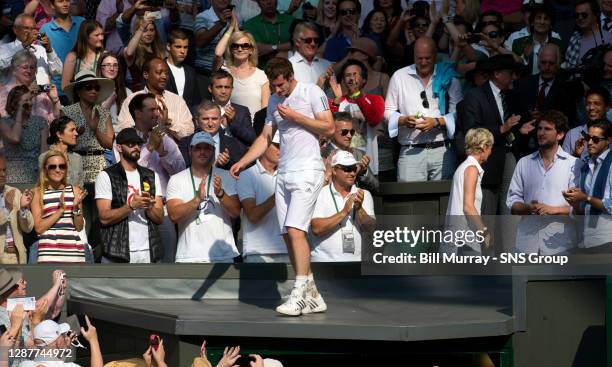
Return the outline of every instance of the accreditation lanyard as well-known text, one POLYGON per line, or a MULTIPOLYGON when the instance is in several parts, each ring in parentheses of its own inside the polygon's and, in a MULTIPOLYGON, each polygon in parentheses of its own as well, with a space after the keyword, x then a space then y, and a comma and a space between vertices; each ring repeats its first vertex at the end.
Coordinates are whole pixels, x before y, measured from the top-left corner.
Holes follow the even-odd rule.
MULTIPOLYGON (((330 182, 329 187, 329 189, 330 195, 332 199, 337 213, 340 213, 339 208, 335 199, 334 193, 333 193, 332 189, 332 185, 330 182)), ((351 216, 354 217, 355 213, 355 209, 353 207, 351 216)), ((341 226, 341 224, 338 225, 341 226)), ((350 195, 350 192, 349 193, 350 195)))
MULTIPOLYGON (((209 200, 209 197, 210 187, 212 179, 212 167, 208 175, 208 181, 206 185, 206 189, 207 205, 209 200)), ((194 178, 191 167, 189 167, 191 181, 194 194, 194 197, 199 197, 199 190, 200 189, 196 190, 195 185, 194 178)), ((196 219, 196 224, 200 224, 201 221, 199 217, 199 213, 198 212, 198 216, 196 219)), ((205 207, 201 209, 200 209, 198 205, 198 209, 201 210, 205 209, 205 207)))

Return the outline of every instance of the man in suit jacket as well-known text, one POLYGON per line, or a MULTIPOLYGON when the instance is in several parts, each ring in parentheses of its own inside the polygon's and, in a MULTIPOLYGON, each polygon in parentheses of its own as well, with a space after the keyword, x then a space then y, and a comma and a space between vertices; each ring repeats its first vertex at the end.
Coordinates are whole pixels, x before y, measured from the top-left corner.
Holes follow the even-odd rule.
POLYGON ((505 200, 516 162, 512 149, 513 142, 518 131, 517 126, 520 120, 520 115, 511 115, 506 99, 505 92, 511 87, 514 72, 521 66, 515 63, 511 55, 496 55, 491 58, 488 64, 490 78, 488 82, 476 88, 470 89, 463 100, 463 108, 459 117, 465 133, 470 129, 480 127, 489 129, 494 137, 494 143, 491 155, 483 166, 484 174, 482 181, 483 197, 481 215, 496 215, 499 206, 500 214, 509 214, 509 210, 505 206, 505 200))
POLYGON ((196 73, 192 67, 184 63, 188 53, 189 45, 189 36, 183 31, 179 29, 171 30, 168 38, 167 49, 169 57, 166 60, 170 71, 167 82, 166 89, 181 96, 185 101, 192 112, 201 101, 203 98, 210 99, 209 92, 198 85, 208 85, 209 82, 207 78, 196 73), (203 90, 206 91, 205 95, 201 95, 203 90))
POLYGON ((220 106, 222 110, 222 119, 221 123, 226 135, 233 137, 246 149, 252 144, 256 137, 252 122, 250 113, 247 107, 230 102, 231 95, 233 90, 233 76, 225 70, 221 69, 212 73, 210 79, 209 92, 211 93, 213 102, 220 106))
MULTIPOLYGON (((209 133, 215 141, 215 152, 216 166, 223 169, 228 169, 235 163, 239 161, 246 152, 246 148, 234 138, 227 135, 221 125, 221 110, 219 106, 210 101, 204 101, 199 105, 196 120, 196 132, 201 131, 209 133)), ((189 147, 192 135, 180 140, 179 147, 184 158, 187 166, 191 165, 189 153, 189 147)))
POLYGON ((31 191, 27 191, 23 194, 16 188, 6 185, 7 174, 5 157, 0 156, 0 264, 27 264, 27 251, 24 245, 23 238, 23 233, 28 233, 32 231, 34 223, 32 214, 29 208, 33 195, 31 191))

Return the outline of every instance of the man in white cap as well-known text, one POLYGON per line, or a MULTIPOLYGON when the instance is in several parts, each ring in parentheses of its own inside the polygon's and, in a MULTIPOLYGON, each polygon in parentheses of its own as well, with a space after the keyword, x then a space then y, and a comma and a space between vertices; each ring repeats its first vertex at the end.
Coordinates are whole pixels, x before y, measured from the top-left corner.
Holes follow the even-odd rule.
POLYGON ((169 181, 166 194, 168 214, 171 220, 179 225, 179 236, 176 257, 176 262, 232 262, 234 258, 239 255, 235 245, 231 224, 231 219, 237 218, 240 213, 240 205, 236 191, 236 181, 230 176, 228 172, 215 166, 215 142, 212 136, 205 132, 197 132, 191 140, 189 151, 191 162, 190 167, 172 176, 169 181))
POLYGON ((313 249, 311 253, 311 261, 318 262, 361 261, 361 233, 365 231, 372 231, 376 224, 373 201, 370 191, 356 188, 355 182, 357 175, 358 163, 350 152, 338 150, 331 159, 332 173, 331 182, 320 191, 314 211, 311 223, 311 228, 313 243, 313 249))
POLYGON ((243 252, 244 262, 277 262, 288 263, 289 259, 286 248, 281 235, 276 212, 275 199, 276 177, 280 154, 280 141, 279 134, 277 131, 270 145, 262 156, 257 160, 255 164, 241 174, 237 184, 238 195, 246 217, 243 232, 243 252))

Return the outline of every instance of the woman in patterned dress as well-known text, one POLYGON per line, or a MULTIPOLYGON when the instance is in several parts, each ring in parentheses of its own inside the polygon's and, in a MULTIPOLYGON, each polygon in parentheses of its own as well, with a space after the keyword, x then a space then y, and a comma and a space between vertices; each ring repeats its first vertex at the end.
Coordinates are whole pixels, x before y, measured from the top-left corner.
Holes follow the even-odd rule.
POLYGON ((82 201, 86 194, 79 187, 66 184, 67 170, 67 162, 63 153, 55 150, 50 150, 45 154, 39 177, 39 181, 34 190, 34 195, 31 206, 34 219, 34 228, 39 236, 38 249, 38 263, 85 263, 85 249, 78 232, 83 228, 82 201))

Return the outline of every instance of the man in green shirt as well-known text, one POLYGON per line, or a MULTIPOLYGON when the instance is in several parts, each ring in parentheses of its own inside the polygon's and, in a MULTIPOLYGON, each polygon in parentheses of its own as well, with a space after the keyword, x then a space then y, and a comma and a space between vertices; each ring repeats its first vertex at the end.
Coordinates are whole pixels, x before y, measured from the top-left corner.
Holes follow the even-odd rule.
POLYGON ((277 11, 277 0, 256 0, 261 10, 261 14, 247 21, 244 25, 244 29, 252 34, 257 43, 259 61, 260 59, 259 67, 265 67, 266 62, 271 58, 277 56, 287 56, 287 52, 291 49, 290 36, 290 27, 295 18, 288 14, 282 14, 277 11))

